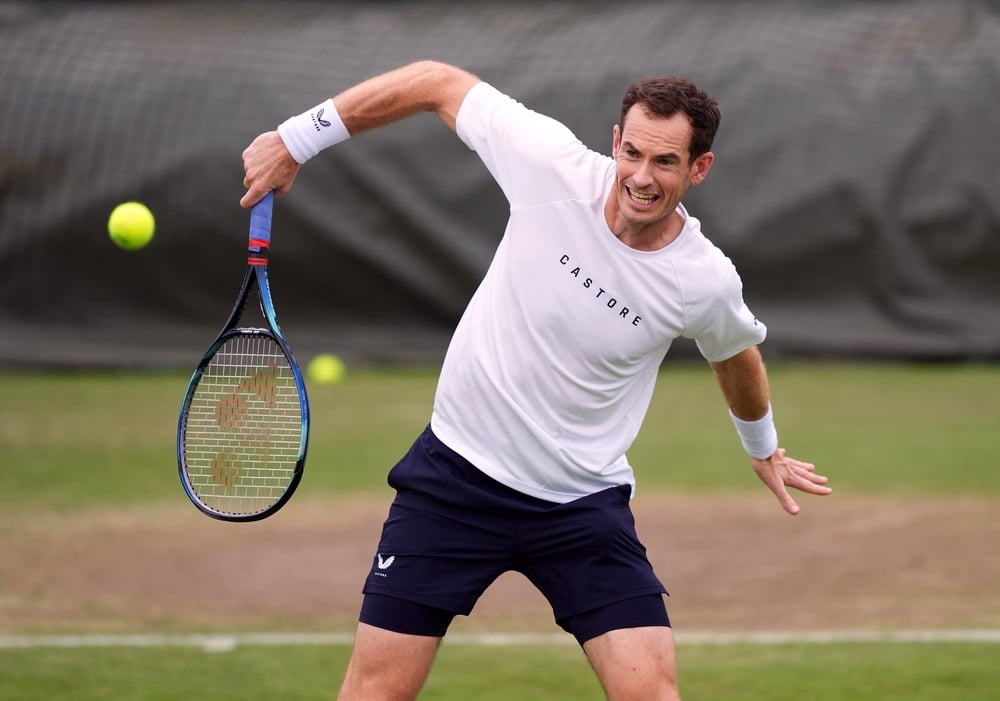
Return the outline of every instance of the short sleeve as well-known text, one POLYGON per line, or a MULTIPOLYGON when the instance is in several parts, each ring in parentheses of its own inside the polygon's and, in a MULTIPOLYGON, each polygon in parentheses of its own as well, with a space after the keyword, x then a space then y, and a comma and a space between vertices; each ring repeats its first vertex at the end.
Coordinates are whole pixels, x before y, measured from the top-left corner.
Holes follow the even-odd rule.
POLYGON ((704 290, 704 294, 695 300, 690 311, 692 323, 689 331, 703 357, 712 362, 725 360, 754 345, 762 343, 766 339, 767 328, 753 313, 744 301, 742 283, 736 270, 729 259, 721 256, 715 266, 716 284, 704 290))

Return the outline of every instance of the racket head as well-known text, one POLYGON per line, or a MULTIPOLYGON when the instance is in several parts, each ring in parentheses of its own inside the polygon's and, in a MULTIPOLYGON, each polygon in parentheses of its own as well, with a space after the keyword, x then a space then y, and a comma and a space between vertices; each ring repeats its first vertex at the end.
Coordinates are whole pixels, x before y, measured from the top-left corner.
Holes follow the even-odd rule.
POLYGON ((302 476, 308 440, 309 414, 304 379, 284 339, 267 328, 236 328, 223 333, 204 356, 190 380, 179 418, 177 451, 180 479, 189 498, 204 514, 224 521, 255 521, 274 514, 291 498, 302 476))

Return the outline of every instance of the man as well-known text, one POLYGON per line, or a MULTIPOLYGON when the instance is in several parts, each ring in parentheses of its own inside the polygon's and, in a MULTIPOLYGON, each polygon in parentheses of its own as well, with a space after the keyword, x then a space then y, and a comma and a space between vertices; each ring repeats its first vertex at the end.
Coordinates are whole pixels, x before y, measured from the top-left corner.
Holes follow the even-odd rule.
POLYGON ((455 614, 468 614, 482 591, 505 570, 521 571, 550 600, 557 622, 578 639, 610 699, 678 700, 674 641, 663 600, 664 588, 655 575, 636 536, 629 504, 635 480, 625 455, 645 415, 660 364, 674 337, 692 337, 712 367, 755 471, 791 515, 800 510, 785 487, 823 495, 831 490, 810 464, 791 459, 779 448, 771 413, 766 372, 757 348, 766 331, 743 303, 741 282, 730 261, 700 233, 700 224, 680 205, 687 188, 704 181, 715 158, 710 149, 720 117, 715 102, 693 84, 674 78, 641 81, 626 92, 620 123, 613 128, 612 159, 588 150, 563 125, 523 107, 465 70, 425 60, 367 80, 260 136, 244 152, 247 192, 240 203, 248 208, 270 190, 287 192, 303 162, 333 143, 423 111, 434 111, 483 161, 510 201, 510 219, 492 264, 457 327, 442 368, 429 427, 388 475, 396 494, 368 577, 354 648, 339 699, 415 699, 427 675, 440 641, 455 614))

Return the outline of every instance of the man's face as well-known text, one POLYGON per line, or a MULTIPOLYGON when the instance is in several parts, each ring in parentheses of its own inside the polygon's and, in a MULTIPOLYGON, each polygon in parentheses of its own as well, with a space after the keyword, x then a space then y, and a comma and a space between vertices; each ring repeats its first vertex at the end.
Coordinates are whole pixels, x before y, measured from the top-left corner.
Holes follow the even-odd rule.
POLYGON ((613 135, 613 156, 616 161, 616 175, 615 196, 620 213, 630 225, 642 227, 656 224, 670 216, 690 186, 704 180, 714 158, 713 153, 702 154, 691 164, 689 150, 692 128, 686 115, 678 114, 668 118, 650 117, 637 103, 626 115, 622 129, 615 125, 613 135))

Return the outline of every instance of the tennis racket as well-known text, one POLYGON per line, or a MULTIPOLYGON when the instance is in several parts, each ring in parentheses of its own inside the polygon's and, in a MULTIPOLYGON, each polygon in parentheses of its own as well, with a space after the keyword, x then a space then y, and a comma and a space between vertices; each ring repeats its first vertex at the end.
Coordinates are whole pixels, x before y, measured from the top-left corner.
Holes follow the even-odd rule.
POLYGON ((256 521, 277 512, 292 496, 302 476, 307 449, 309 426, 309 405, 302 374, 280 330, 271 297, 267 269, 274 195, 273 191, 251 208, 247 267, 239 294, 225 325, 196 368, 189 383, 180 412, 177 439, 178 470, 184 490, 195 506, 210 517, 227 521, 256 521), (266 328, 250 328, 238 326, 255 285, 266 328))

